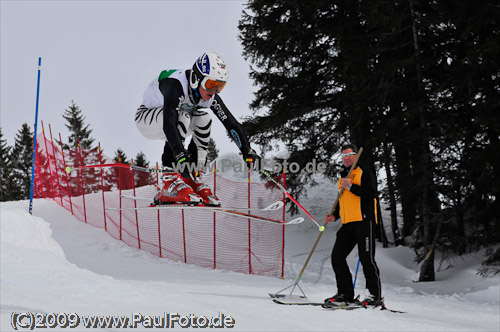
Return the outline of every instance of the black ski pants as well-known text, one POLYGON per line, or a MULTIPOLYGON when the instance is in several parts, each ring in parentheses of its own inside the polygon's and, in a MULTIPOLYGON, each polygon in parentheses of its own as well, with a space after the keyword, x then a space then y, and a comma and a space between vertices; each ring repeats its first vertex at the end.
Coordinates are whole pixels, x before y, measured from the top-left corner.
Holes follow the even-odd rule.
MULTIPOLYGON (((174 153, 170 147, 168 142, 165 142, 164 148, 162 156, 162 161, 163 167, 174 167, 175 163, 174 153)), ((191 158, 191 162, 197 164, 198 160, 197 146, 196 145, 192 139, 190 143, 188 146, 188 151, 190 154, 191 158)))
POLYGON ((373 296, 377 299, 381 297, 381 287, 379 271, 378 267, 375 261, 375 244, 374 223, 368 220, 350 222, 342 225, 338 231, 335 244, 332 251, 331 260, 337 283, 338 293, 343 294, 347 297, 353 297, 354 293, 353 280, 346 259, 357 243, 360 261, 362 265, 364 274, 366 281, 366 287, 373 296))

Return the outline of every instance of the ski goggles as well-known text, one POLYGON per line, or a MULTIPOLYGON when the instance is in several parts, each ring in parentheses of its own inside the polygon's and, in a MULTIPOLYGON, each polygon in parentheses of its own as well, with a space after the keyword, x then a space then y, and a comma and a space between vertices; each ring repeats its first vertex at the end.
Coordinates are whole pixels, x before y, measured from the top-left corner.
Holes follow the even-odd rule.
POLYGON ((213 91, 217 91, 215 92, 220 93, 223 89, 226 84, 227 83, 223 81, 219 81, 206 77, 202 80, 201 85, 201 86, 204 90, 212 92, 213 91))
POLYGON ((356 152, 348 152, 350 153, 348 153, 343 154, 342 152, 341 157, 343 158, 353 156, 357 154, 356 152))

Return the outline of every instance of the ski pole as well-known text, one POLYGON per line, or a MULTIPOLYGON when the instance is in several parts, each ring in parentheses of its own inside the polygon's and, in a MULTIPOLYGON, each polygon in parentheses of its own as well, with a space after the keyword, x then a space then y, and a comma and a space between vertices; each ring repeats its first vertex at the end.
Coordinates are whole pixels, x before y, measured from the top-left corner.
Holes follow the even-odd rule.
MULTIPOLYGON (((319 228, 320 233, 319 233, 317 238, 303 266, 295 283, 292 285, 283 290, 293 287, 290 294, 291 294, 300 281, 305 270, 318 244, 324 232, 326 223, 319 228)), ((349 178, 352 172, 356 166, 359 159, 364 149, 361 147, 358 152, 356 158, 350 168, 347 178, 349 178)), ((340 197, 344 191, 342 187, 330 211, 329 216, 333 215, 333 213, 339 202, 340 197)), ((302 292, 305 298, 304 292, 299 288, 302 292)), ((275 294, 277 295, 279 293, 279 292, 275 294)))
POLYGON ((32 214, 33 206, 34 187, 35 169, 36 160, 37 142, 37 128, 38 118, 39 100, 40 84, 41 62, 41 57, 39 57, 38 66, 37 90, 36 99, 36 107, 34 129, 33 149, 32 162, 31 180, 30 189, 30 196, 29 209, 29 213, 32 214))
MULTIPOLYGON (((65 169, 66 172, 69 173, 74 170, 79 170, 89 168, 110 167, 117 167, 130 169, 143 172, 152 173, 156 173, 157 171, 153 168, 143 167, 141 166, 131 165, 120 163, 115 163, 111 164, 106 164, 86 165, 78 167, 73 167, 67 166, 65 169)), ((161 172, 161 169, 160 171, 157 172, 161 172)))
POLYGON ((280 188, 296 205, 303 210, 316 225, 321 229, 322 225, 321 227, 319 224, 314 218, 298 201, 294 199, 288 191, 278 182, 265 170, 260 168, 260 172, 263 174, 270 180, 280 188))
POLYGON ((353 285, 353 289, 355 288, 357 277, 360 263, 360 259, 358 257, 358 259, 355 275, 353 285))

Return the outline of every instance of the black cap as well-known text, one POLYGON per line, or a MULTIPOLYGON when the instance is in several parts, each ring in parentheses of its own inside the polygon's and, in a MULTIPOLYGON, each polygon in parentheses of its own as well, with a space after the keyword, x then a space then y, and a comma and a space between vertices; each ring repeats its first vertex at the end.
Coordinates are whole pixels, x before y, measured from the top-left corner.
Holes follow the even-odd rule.
POLYGON ((358 151, 358 149, 356 145, 349 143, 350 144, 346 144, 342 146, 341 151, 343 151, 347 149, 352 149, 352 151, 357 153, 358 151))

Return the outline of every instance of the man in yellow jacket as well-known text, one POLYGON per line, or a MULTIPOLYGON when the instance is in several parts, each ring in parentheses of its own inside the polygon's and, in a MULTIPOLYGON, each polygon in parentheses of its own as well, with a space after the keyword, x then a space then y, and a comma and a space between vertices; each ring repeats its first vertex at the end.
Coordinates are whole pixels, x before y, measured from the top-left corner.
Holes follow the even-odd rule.
POLYGON ((370 293, 368 297, 360 302, 366 305, 382 305, 381 288, 379 270, 375 261, 375 231, 374 226, 378 223, 376 210, 377 204, 377 180, 374 170, 366 167, 357 166, 348 178, 347 176, 349 170, 356 158, 358 150, 356 146, 352 144, 342 146, 341 154, 344 167, 338 185, 339 190, 344 189, 337 206, 332 216, 325 216, 325 223, 332 222, 340 218, 343 226, 338 230, 335 243, 332 252, 331 260, 337 283, 337 294, 325 300, 326 303, 339 302, 354 302, 354 290, 352 277, 346 259, 357 244, 360 260, 366 280, 366 286, 370 293))

